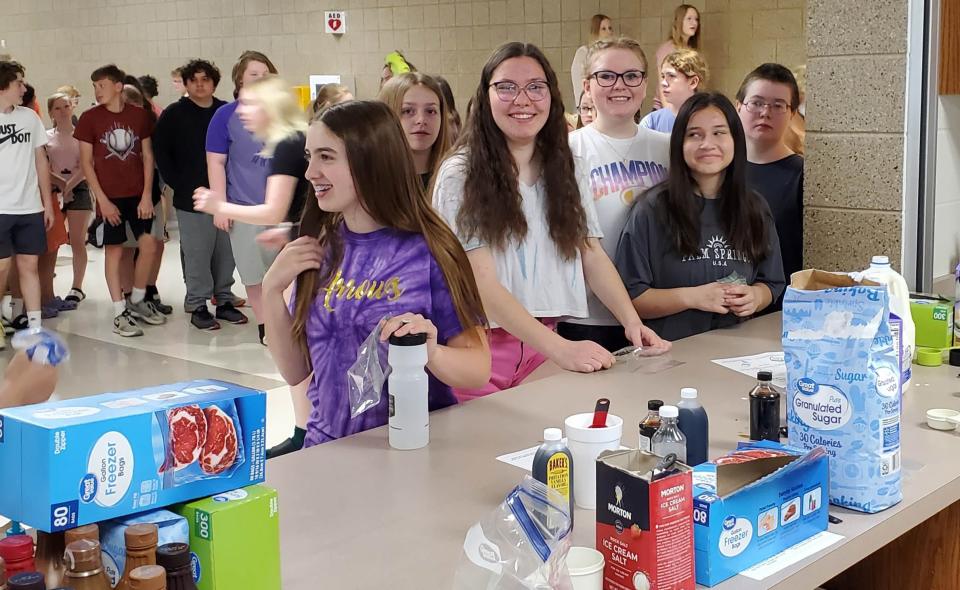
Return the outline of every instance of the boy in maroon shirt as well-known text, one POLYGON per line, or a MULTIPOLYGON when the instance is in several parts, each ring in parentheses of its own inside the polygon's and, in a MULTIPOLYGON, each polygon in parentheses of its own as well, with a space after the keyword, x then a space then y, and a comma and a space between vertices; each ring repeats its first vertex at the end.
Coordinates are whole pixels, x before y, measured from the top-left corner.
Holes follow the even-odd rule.
POLYGON ((122 96, 124 72, 113 64, 96 69, 91 76, 98 106, 83 113, 75 128, 74 136, 80 143, 82 169, 104 220, 105 272, 109 292, 114 305, 114 332, 122 336, 139 336, 144 333, 135 320, 139 319, 151 325, 164 324, 165 318, 145 298, 147 281, 157 252, 157 243, 150 234, 154 212, 152 200, 152 183, 154 171, 154 160, 150 137, 153 132, 153 123, 145 110, 132 104, 125 104, 122 96), (132 293, 128 301, 124 301, 121 288, 120 265, 128 230, 137 241, 140 253, 136 263, 132 293))

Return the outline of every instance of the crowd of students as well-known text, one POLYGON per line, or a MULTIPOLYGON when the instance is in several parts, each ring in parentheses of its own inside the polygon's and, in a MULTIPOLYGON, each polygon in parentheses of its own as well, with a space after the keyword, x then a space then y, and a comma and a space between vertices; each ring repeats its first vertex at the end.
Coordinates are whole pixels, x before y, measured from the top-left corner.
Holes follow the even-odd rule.
POLYGON ((539 48, 516 41, 497 48, 487 61, 462 121, 445 80, 418 71, 399 51, 387 57, 377 101, 356 100, 347 88, 331 84, 318 91, 309 122, 267 55, 245 51, 232 70, 233 103, 214 97, 222 74, 209 60, 192 60, 175 71, 186 94, 156 116, 151 101, 157 90, 110 65, 91 74, 97 105, 74 120, 75 99, 65 92, 51 96, 47 106, 54 126, 47 132, 35 112, 22 107, 24 68, 13 62, 0 63, 0 142, 0 213, 0 290, 15 265, 27 324, 38 325, 47 304, 70 310, 83 300, 83 242, 94 205, 102 219, 107 284, 115 308, 114 331, 125 337, 166 320, 155 285, 158 256, 164 237, 158 183, 169 187, 178 224, 187 314, 200 330, 248 322, 232 289, 234 269, 239 271, 260 335, 293 393, 297 424, 293 436, 270 454, 274 456, 386 423, 388 403, 350 419, 347 373, 363 340, 379 325, 383 341, 391 334, 427 333, 431 409, 443 407, 518 385, 548 359, 567 371, 592 372, 613 366, 616 350, 631 346, 667 351, 671 341, 729 325, 777 307, 789 274, 802 268, 802 157, 787 145, 802 99, 795 77, 785 66, 764 63, 746 76, 734 100, 710 90, 707 63, 697 51, 700 33, 697 9, 681 5, 671 37, 651 64, 636 40, 615 36, 612 20, 601 14, 592 19, 593 42, 578 51, 572 74, 577 97, 575 122, 565 112, 557 73, 539 48), (63 301, 52 295, 52 276, 40 269, 67 237, 56 237, 65 212, 75 259, 74 287, 63 301), (125 247, 135 254, 128 290, 123 274, 125 247), (647 115, 643 103, 650 83, 656 85, 656 108, 647 115), (143 98, 124 98, 125 82, 143 98))

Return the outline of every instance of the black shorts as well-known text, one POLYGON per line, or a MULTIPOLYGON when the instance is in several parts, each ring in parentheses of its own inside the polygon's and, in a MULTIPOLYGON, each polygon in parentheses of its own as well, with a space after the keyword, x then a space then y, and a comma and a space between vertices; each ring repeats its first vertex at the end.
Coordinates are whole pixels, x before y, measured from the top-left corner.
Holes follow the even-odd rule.
POLYGON ((32 213, 28 214, 0 214, 0 259, 6 259, 16 254, 23 255, 40 255, 45 254, 47 250, 46 231, 44 223, 43 213, 32 213))
POLYGON ((103 242, 105 246, 123 245, 127 240, 127 226, 136 241, 144 234, 149 234, 153 225, 153 218, 145 219, 139 219, 137 210, 141 197, 126 197, 128 198, 111 199, 111 203, 119 210, 121 220, 120 224, 113 226, 105 218, 103 225, 103 242))
POLYGON ((73 189, 73 199, 62 207, 63 212, 70 211, 93 211, 94 207, 93 198, 89 190, 88 186, 85 182, 81 182, 73 189))

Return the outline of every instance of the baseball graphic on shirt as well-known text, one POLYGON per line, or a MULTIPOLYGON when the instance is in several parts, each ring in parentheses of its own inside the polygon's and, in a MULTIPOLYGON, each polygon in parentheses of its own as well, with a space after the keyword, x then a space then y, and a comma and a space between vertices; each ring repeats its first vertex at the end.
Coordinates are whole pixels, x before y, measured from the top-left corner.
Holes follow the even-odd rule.
POLYGON ((115 124, 114 127, 107 131, 101 139, 101 143, 107 147, 108 153, 107 158, 115 157, 123 161, 134 154, 134 150, 137 140, 139 139, 129 127, 121 127, 115 124))

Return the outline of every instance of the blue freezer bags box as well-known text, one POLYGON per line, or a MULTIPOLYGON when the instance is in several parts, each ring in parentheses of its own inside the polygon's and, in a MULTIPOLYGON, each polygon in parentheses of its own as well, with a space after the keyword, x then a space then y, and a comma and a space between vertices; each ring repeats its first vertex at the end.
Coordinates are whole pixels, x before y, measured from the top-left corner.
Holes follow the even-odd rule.
POLYGON ((856 283, 849 276, 810 270, 795 273, 784 300, 782 341, 787 373, 787 415, 790 445, 807 449, 823 446, 830 455, 830 502, 839 506, 868 513, 878 512, 901 502, 900 437, 901 390, 899 355, 891 329, 887 288, 871 283, 856 283))
POLYGON ((713 586, 828 528, 827 492, 829 481, 828 457, 823 447, 807 451, 789 448, 774 442, 762 441, 740 444, 737 451, 715 461, 695 466, 693 474, 695 564, 697 584, 713 586))
POLYGON ((263 481, 265 460, 265 393, 220 381, 198 380, 137 390, 0 410, 0 514, 44 531, 54 532, 208 496, 263 481))

